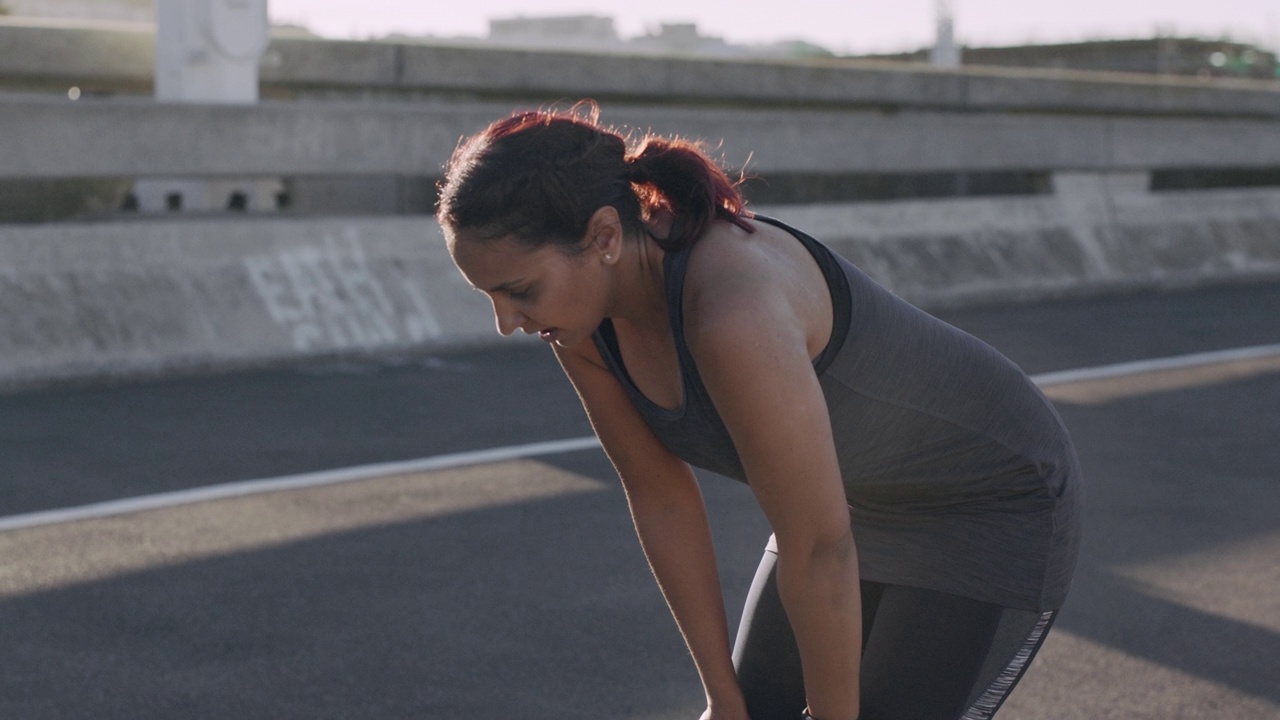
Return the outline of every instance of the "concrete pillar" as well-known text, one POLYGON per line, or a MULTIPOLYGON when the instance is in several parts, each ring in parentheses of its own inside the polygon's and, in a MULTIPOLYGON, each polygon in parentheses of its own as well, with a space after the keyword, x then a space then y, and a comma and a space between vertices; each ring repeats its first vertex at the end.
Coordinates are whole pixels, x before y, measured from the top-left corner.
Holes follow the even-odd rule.
POLYGON ((156 99, 170 102, 255 103, 258 99, 258 67, 270 36, 266 0, 160 0, 156 5, 156 99))
POLYGON ((954 14, 951 0, 937 0, 935 11, 936 17, 936 30, 935 43, 930 52, 930 64, 936 67, 947 68, 956 68, 960 67, 962 60, 960 47, 955 43, 954 26, 954 14))
MULTIPOLYGON (((267 0, 157 0, 156 8, 155 98, 160 102, 235 104, 255 104, 259 98, 259 65, 269 40, 267 0)), ((236 179, 214 180, 172 178, 138 180, 134 193, 142 212, 273 209, 280 186, 279 179, 236 179)))

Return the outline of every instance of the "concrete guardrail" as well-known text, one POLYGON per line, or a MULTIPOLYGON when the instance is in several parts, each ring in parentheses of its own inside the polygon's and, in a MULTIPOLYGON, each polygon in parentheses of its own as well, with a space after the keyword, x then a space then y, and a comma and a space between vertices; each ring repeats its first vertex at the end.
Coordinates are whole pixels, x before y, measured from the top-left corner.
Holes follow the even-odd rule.
MULTIPOLYGON (((171 220, 0 227, 0 371, 0 385, 14 387, 69 380, 227 369, 337 355, 399 355, 498 342, 486 299, 468 287, 453 268, 435 223, 427 218, 171 220)), ((1060 193, 1053 197, 765 207, 757 209, 807 228, 901 295, 927 308, 990 301, 1015 301, 1123 289, 1182 286, 1280 276, 1280 191, 1156 195, 1135 191, 1107 192, 1105 178, 1087 174, 1059 176, 1060 193)))
MULTIPOLYGON (((1280 186, 1151 192, 1151 173, 1161 171, 1274 170, 1280 167, 1280 95, 1276 84, 1202 82, 980 70, 945 72, 834 61, 756 62, 498 51, 466 47, 275 40, 263 76, 265 102, 252 107, 158 105, 137 95, 150 83, 150 40, 143 28, 47 27, 0 22, 0 133, 0 182, 172 177, 436 176, 459 138, 517 107, 583 97, 600 98, 607 122, 718 141, 726 162, 764 176, 1032 171, 1050 178, 1049 194, 760 207, 821 237, 901 295, 926 307, 1116 290, 1280 277, 1280 186), (87 90, 77 103, 58 90, 72 83, 87 90)), ((285 214, 114 216, 41 224, 0 225, 0 386, 253 366, 333 355, 420 353, 496 340, 486 301, 458 277, 429 216, 305 217, 285 214)))
MULTIPOLYGON (((1076 116, 1004 113, 882 112, 771 108, 673 107, 612 103, 605 106, 604 119, 620 125, 708 139, 731 164, 747 164, 753 172, 859 173, 965 170, 1056 170, 1129 171, 1165 168, 1280 167, 1280 119, 1076 116)), ((74 103, 44 98, 14 98, 0 103, 0 177, 43 178, 142 175, 402 174, 436 176, 460 137, 511 111, 512 104, 496 102, 414 103, 268 102, 255 106, 169 105, 138 99, 86 100, 74 103)))

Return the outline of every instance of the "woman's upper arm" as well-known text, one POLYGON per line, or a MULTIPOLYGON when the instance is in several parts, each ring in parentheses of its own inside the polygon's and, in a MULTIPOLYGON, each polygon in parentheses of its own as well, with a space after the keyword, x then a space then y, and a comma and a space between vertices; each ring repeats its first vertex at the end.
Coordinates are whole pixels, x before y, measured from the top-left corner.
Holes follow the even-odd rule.
POLYGON ((811 548, 841 541, 849 532, 849 516, 825 398, 808 353, 804 324, 782 293, 756 286, 724 289, 702 294, 685 306, 686 336, 704 383, 735 444, 749 482, 775 532, 781 552, 788 544, 811 548))

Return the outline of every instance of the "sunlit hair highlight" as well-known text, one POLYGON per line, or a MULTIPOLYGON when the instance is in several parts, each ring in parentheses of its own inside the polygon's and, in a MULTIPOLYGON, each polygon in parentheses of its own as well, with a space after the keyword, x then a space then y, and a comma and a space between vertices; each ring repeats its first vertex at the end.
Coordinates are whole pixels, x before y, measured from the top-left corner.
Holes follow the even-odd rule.
POLYGON ((454 152, 441 183, 437 218, 450 239, 462 233, 479 240, 511 239, 533 247, 552 243, 571 253, 579 251, 591 217, 600 207, 614 207, 628 235, 642 231, 645 220, 664 210, 674 217, 668 236, 656 239, 666 251, 686 247, 702 236, 716 219, 727 220, 750 232, 749 213, 737 185, 699 142, 647 133, 634 143, 614 129, 601 126, 595 103, 580 103, 569 109, 516 112, 462 142, 454 152))

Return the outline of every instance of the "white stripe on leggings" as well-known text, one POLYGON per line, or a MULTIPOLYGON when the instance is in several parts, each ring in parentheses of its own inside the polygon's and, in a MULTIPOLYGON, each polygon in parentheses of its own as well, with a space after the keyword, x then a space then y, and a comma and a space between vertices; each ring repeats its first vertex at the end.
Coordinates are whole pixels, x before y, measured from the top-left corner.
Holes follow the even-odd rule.
POLYGON ((1054 610, 1042 613, 1039 620, 1011 661, 967 711, 961 720, 990 720, 1000 706, 1025 669, 1043 637, 1047 627, 1054 615, 1054 610))

